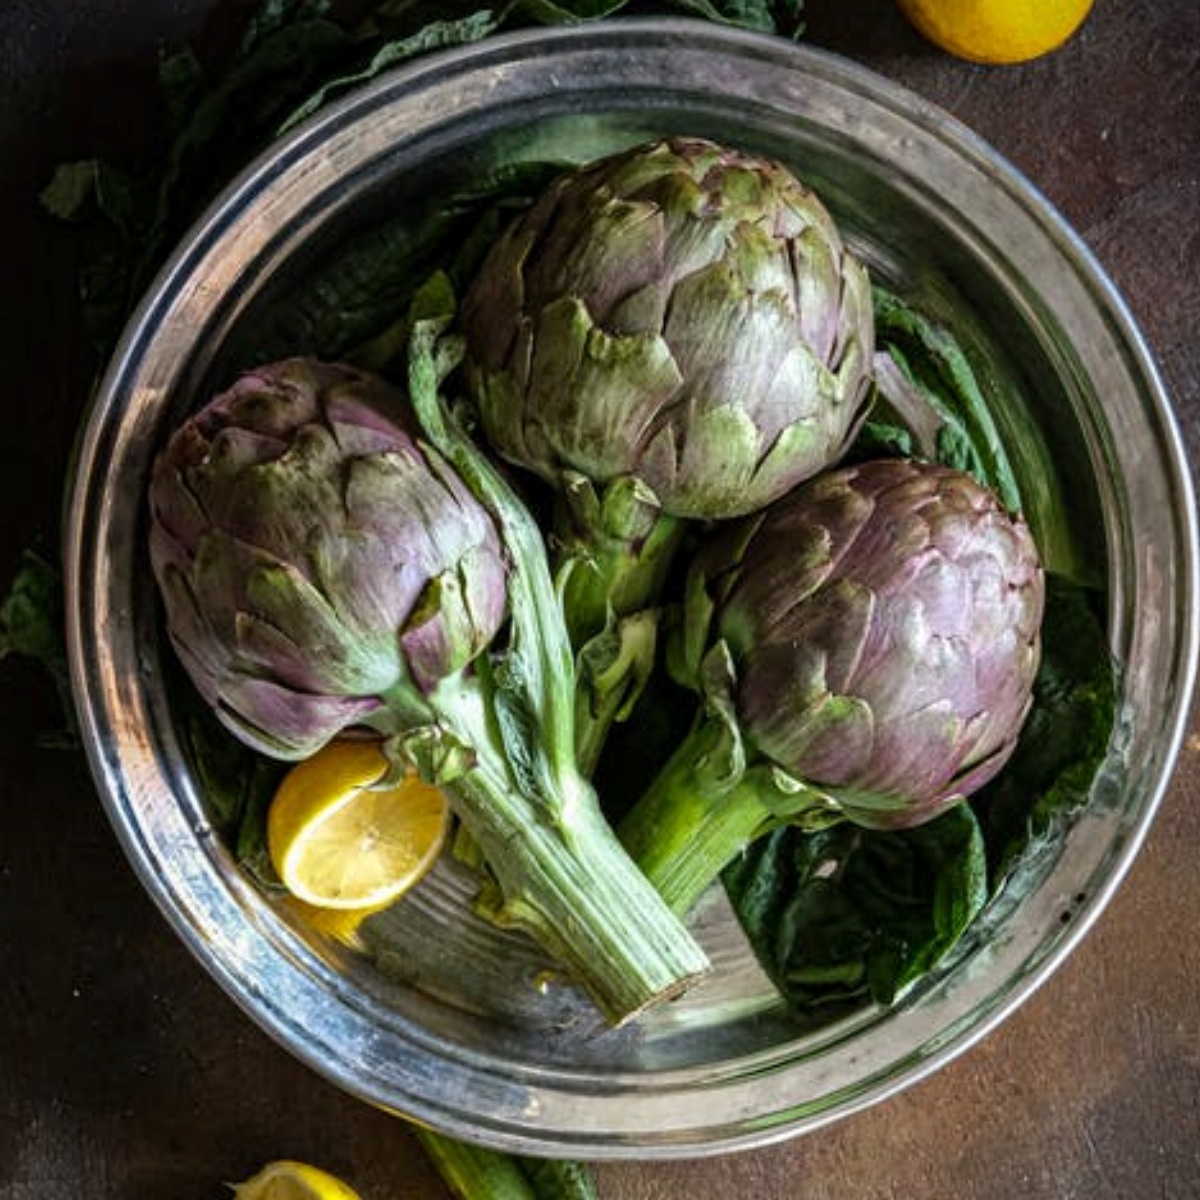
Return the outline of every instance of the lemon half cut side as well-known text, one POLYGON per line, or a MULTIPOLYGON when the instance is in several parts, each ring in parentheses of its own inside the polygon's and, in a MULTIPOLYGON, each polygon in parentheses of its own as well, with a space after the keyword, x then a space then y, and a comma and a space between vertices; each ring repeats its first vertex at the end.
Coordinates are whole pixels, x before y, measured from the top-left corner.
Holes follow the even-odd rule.
POLYGON ((421 879, 433 865, 444 844, 450 820, 450 807, 441 790, 409 774, 394 786, 378 787, 390 764, 376 742, 334 741, 287 772, 274 796, 267 816, 267 845, 271 861, 283 885, 297 899, 321 909, 373 909, 395 900, 421 879))

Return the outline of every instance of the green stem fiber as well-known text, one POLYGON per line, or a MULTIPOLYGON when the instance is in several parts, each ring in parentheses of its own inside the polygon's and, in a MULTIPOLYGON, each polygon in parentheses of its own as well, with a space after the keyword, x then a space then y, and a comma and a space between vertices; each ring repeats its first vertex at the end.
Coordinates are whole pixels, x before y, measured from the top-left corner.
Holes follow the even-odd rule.
POLYGON ((597 1200, 597 1192, 592 1174, 586 1165, 576 1160, 538 1159, 510 1154, 458 1141, 425 1127, 415 1126, 415 1132, 423 1148, 438 1170, 455 1200, 597 1200))
MULTIPOLYGON (((410 394, 426 435, 493 514, 510 558, 510 632, 506 651, 478 665, 479 699, 452 691, 429 698, 449 734, 472 752, 469 766, 440 781, 471 835, 476 839, 503 896, 496 918, 526 930, 585 988, 608 1019, 619 1024, 659 1000, 676 995, 710 966, 703 951, 627 855, 602 813, 596 793, 576 764, 575 664, 539 528, 494 467, 445 412, 439 394, 438 325, 419 320, 410 347, 410 394)), ((443 760, 463 764, 464 756, 442 755, 443 760)))
POLYGON ((747 768, 738 760, 730 771, 720 764, 727 753, 723 744, 728 735, 723 721, 699 720, 617 828, 620 840, 651 884, 675 913, 684 918, 727 866, 755 840, 784 822, 817 828, 838 821, 842 816, 832 798, 763 763, 747 768))

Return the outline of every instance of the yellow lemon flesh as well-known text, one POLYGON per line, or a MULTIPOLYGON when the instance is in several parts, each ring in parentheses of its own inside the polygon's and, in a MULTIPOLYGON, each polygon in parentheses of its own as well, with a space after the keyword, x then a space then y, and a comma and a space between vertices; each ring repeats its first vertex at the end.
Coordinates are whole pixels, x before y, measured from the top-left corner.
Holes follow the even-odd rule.
POLYGON ((1094 0, 897 0, 899 9, 920 33, 940 48, 963 59, 988 64, 1013 64, 1037 58, 1061 46, 1075 33, 1090 11, 1094 0))
POLYGON ((361 1200, 357 1192, 337 1178, 321 1169, 308 1164, 289 1160, 280 1160, 266 1165, 253 1177, 239 1184, 232 1185, 235 1200, 361 1200))
POLYGON ((286 889, 299 900, 322 909, 354 910, 375 909, 401 896, 430 869, 443 845, 449 824, 449 806, 441 791, 410 774, 393 787, 375 787, 389 769, 380 747, 370 742, 332 742, 312 757, 297 764, 284 777, 271 803, 267 820, 267 846, 274 867, 286 889))

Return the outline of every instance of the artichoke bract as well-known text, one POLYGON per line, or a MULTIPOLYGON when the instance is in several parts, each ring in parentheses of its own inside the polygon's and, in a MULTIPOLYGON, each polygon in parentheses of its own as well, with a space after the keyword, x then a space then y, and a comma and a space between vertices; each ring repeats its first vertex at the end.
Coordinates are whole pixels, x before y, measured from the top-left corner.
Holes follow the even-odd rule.
POLYGON ((404 394, 381 378, 347 366, 297 358, 250 370, 178 429, 154 464, 151 486, 150 560, 161 590, 171 642, 206 702, 243 741, 277 758, 305 758, 347 726, 392 720, 386 710, 400 696, 417 712, 436 683, 465 666, 492 641, 506 616, 508 567, 492 518, 439 456, 418 445, 404 394))
POLYGON ((994 776, 1011 755, 1030 704, 1040 656, 1045 575, 1026 523, 1006 511, 993 493, 962 471, 914 460, 883 459, 835 469, 806 484, 701 550, 689 582, 689 645, 680 653, 680 672, 701 687, 706 703, 693 731, 619 828, 626 846, 677 909, 684 910, 750 839, 787 820, 814 826, 845 819, 876 830, 899 829, 925 823, 966 798, 994 776))
MULTIPOLYGON (((533 519, 488 475, 486 495, 472 486, 451 456, 460 444, 442 427, 434 439, 418 428, 416 395, 356 368, 299 358, 265 365, 248 373, 180 426, 155 461, 150 490, 150 551, 171 641, 195 686, 228 728, 245 743, 277 759, 303 759, 342 732, 376 735, 397 770, 415 769, 442 789, 483 852, 493 884, 481 893, 496 920, 529 932, 614 1023, 679 990, 709 966, 703 953, 622 849, 574 759, 571 652, 540 541, 525 530, 533 519), (482 669, 503 626, 505 650, 482 669)), ((440 421, 431 338, 411 371, 430 421, 440 421)))
POLYGON ((602 484, 627 475, 644 482, 669 514, 705 520, 751 513, 839 457, 864 410, 874 346, 872 301, 866 271, 848 249, 820 198, 779 163, 697 138, 678 137, 632 148, 565 174, 509 227, 487 258, 463 300, 468 372, 488 439, 505 456, 556 484, 566 471, 602 484))

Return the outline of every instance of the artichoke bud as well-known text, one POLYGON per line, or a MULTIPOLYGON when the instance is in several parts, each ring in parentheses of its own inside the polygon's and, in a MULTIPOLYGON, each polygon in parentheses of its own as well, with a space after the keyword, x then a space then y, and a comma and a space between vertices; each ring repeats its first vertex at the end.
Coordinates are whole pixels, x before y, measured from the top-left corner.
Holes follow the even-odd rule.
POLYGON ((683 687, 699 692, 705 691, 702 663, 714 636, 713 628, 716 612, 735 577, 745 549, 759 523, 760 514, 728 525, 707 541, 690 565, 684 581, 681 619, 673 626, 666 641, 666 668, 671 677, 683 687))
POLYGON ((604 703, 613 703, 616 720, 626 719, 653 673, 657 641, 658 620, 655 612, 643 610, 621 618, 612 617, 604 630, 586 642, 579 652, 579 678, 583 700, 594 714, 604 703))
POLYGON ((992 778, 1010 756, 1030 704, 1039 658, 1045 577, 1027 525, 968 474, 933 464, 889 458, 842 468, 802 485, 768 510, 753 529, 716 605, 715 635, 724 639, 736 669, 736 703, 742 734, 758 753, 804 782, 861 825, 896 829, 930 820, 992 778))
POLYGON ((578 472, 566 472, 563 482, 563 491, 572 511, 578 515, 584 528, 599 531, 608 538, 637 548, 657 527, 662 509, 657 497, 644 481, 635 477, 622 476, 601 487, 578 472))
POLYGON ((816 194, 779 163, 696 138, 678 137, 634 147, 561 176, 499 238, 464 296, 465 369, 488 439, 502 455, 555 483, 569 470, 603 483, 626 475, 642 480, 675 518, 722 519, 756 510, 839 458, 866 413, 874 348, 874 313, 866 270, 848 250, 832 217, 816 194))
POLYGON ((802 781, 775 764, 759 763, 747 770, 746 779, 751 786, 756 799, 776 822, 795 825, 809 831, 813 831, 841 823, 845 818, 843 807, 835 797, 802 781))
POLYGON ((411 677, 422 692, 428 693, 445 677, 467 666, 491 640, 491 632, 480 624, 480 614, 473 608, 469 582, 470 558, 469 554, 453 571, 444 572, 430 580, 417 601, 400 634, 400 641, 411 677))
POLYGON ((704 658, 701 668, 701 686, 704 702, 704 720, 699 732, 701 743, 695 758, 695 772, 710 791, 728 791, 741 782, 746 770, 747 752, 735 706, 734 692, 737 678, 727 644, 719 640, 704 658))
POLYGON ((247 372, 178 428, 155 461, 150 490, 150 555, 172 644, 200 692, 241 739, 278 758, 305 758, 342 730, 365 722, 385 730, 390 722, 383 710, 398 698, 420 718, 425 694, 442 676, 459 670, 495 636, 507 614, 507 564, 492 517, 443 459, 417 442, 406 396, 381 378, 347 366, 293 358, 247 372))

